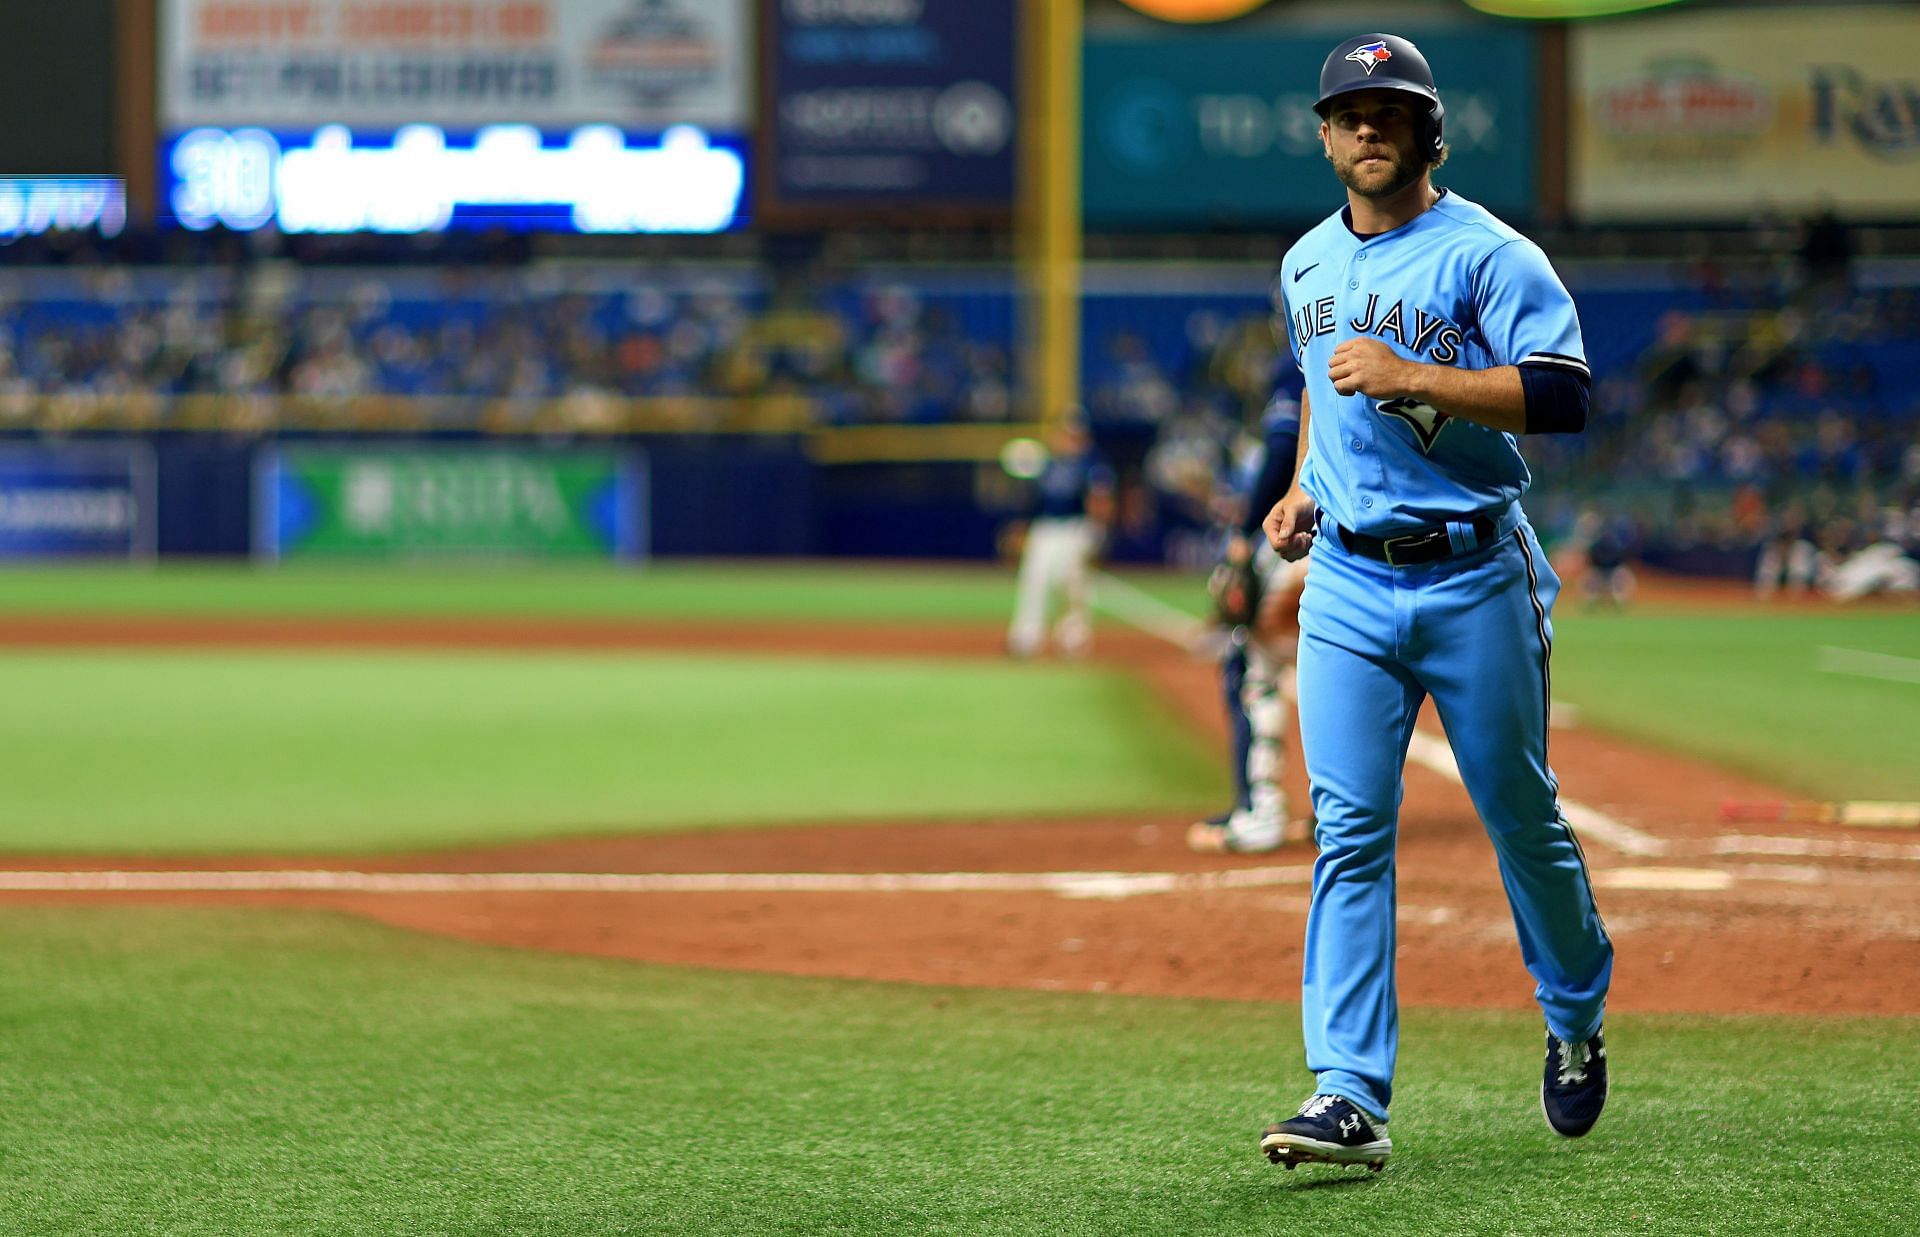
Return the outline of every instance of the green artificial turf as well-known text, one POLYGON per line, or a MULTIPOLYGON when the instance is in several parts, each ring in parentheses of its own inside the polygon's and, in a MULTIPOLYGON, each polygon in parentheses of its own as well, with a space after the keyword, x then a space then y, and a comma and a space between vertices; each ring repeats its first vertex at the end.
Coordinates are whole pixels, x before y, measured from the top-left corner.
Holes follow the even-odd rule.
MULTIPOLYGON (((302 615, 312 617, 508 617, 767 620, 778 622, 1007 622, 1014 604, 1014 572, 1008 567, 922 563, 818 563, 814 561, 674 561, 638 565, 382 565, 198 563, 0 567, 0 615, 210 615, 302 615)), ((1204 578, 1185 571, 1122 569, 1116 574, 1129 585, 1192 614, 1204 608, 1204 578)))
POLYGON ((11 569, 0 573, 0 613, 272 615, 539 616, 590 618, 724 618, 816 621, 1004 618, 1013 598, 1011 573, 984 569, 901 568, 754 562, 727 564, 472 566, 165 564, 147 568, 72 566, 11 569))
MULTIPOLYGON (((1556 613, 1555 692, 1580 707, 1582 723, 1746 771, 1771 782, 1821 799, 1920 798, 1920 684, 1833 674, 1815 668, 1820 647, 1849 649, 1920 660, 1920 616, 1911 611, 1647 606, 1620 613, 1583 611, 1571 597, 1556 613)), ((990 566, 664 562, 639 567, 583 566, 544 568, 162 565, 155 568, 63 566, 0 570, 0 614, 481 616, 1002 624, 1011 605, 1012 573, 990 566)), ((1190 615, 1203 608, 1202 582, 1187 573, 1122 572, 1128 588, 1190 615)))
POLYGON ((1257 1157, 1254 1132, 1308 1090, 1293 1007, 926 988, 702 973, 481 949, 313 913, 193 908, 13 907, 0 909, 9 962, 0 973, 0 1224, 15 1233, 307 1234, 940 1233, 1106 1234, 1312 1233, 1907 1233, 1920 1223, 1912 1177, 1920 1067, 1914 1021, 1619 1016, 1609 1030, 1616 1089, 1602 1125, 1578 1143, 1553 1137, 1537 1113, 1539 1027, 1533 1015, 1408 1011, 1389 1165, 1382 1175, 1312 1166, 1287 1174, 1257 1157))
MULTIPOLYGON (((146 567, 75 565, 0 569, 0 614, 412 616, 533 616, 608 619, 620 618, 765 620, 771 622, 919 621, 1005 623, 1013 602, 1013 572, 1005 567, 752 561, 706 563, 674 561, 641 565, 524 566, 163 564, 146 567)), ((1202 583, 1191 574, 1125 572, 1134 585, 1192 608, 1203 598, 1202 583)))
POLYGON ((1836 673, 1821 669, 1821 648, 1837 648, 1901 658, 1920 672, 1920 613, 1865 610, 1855 612, 1663 610, 1585 613, 1564 605, 1555 617, 1554 694, 1579 706, 1581 724, 1649 741, 1751 773, 1765 781, 1822 798, 1920 800, 1920 682, 1836 673))
POLYGON ((1 654, 0 849, 74 851, 357 851, 475 843, 565 834, 770 822, 1197 810, 1224 794, 1223 763, 1133 677, 1112 669, 988 661, 546 653, 242 653, 81 651, 1 654))

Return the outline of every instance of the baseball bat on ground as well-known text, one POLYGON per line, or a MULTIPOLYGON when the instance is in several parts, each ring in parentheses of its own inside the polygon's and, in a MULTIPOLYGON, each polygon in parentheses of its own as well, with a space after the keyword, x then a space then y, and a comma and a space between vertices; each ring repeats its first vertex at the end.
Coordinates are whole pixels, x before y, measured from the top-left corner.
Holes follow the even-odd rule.
POLYGON ((1920 828, 1920 803, 1888 801, 1852 801, 1830 802, 1777 800, 1771 801, 1727 801, 1722 802, 1720 814, 1722 821, 1751 823, 1760 822, 1807 823, 1886 828, 1920 828))

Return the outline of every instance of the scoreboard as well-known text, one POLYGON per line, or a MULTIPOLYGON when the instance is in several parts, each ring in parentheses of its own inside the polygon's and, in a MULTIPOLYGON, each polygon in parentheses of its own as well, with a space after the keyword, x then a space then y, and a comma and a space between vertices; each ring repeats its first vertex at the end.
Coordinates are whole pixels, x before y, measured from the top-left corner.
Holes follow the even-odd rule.
POLYGON ((162 0, 159 17, 160 195, 164 220, 189 229, 275 227, 284 232, 426 232, 465 227, 594 232, 715 232, 741 226, 747 187, 752 15, 749 0, 162 0))

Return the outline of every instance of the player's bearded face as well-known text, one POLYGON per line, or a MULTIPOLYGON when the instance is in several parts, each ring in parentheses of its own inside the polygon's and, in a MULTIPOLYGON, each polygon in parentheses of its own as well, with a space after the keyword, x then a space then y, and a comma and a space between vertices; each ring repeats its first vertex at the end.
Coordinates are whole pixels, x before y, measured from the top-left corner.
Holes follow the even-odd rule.
POLYGON ((1375 198, 1390 198, 1417 181, 1425 167, 1408 152, 1382 145, 1371 147, 1363 147, 1344 156, 1336 155, 1334 163, 1337 176, 1346 187, 1364 197, 1375 198))
POLYGON ((1393 92, 1364 91, 1339 99, 1321 128, 1326 152, 1341 183, 1360 196, 1377 199, 1392 197, 1416 182, 1427 168, 1415 150, 1415 116, 1409 107, 1393 92))

